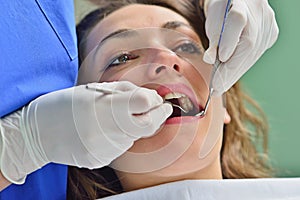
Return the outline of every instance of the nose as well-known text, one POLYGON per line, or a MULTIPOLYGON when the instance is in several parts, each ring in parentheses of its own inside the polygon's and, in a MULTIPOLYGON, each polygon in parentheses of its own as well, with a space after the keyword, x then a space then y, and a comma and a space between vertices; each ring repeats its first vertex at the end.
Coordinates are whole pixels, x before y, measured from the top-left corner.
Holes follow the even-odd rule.
POLYGON ((150 58, 148 61, 148 67, 147 74, 150 79, 155 79, 159 77, 173 74, 174 75, 181 76, 181 72, 183 63, 180 57, 175 53, 171 51, 159 50, 150 50, 149 55, 151 54, 150 58))

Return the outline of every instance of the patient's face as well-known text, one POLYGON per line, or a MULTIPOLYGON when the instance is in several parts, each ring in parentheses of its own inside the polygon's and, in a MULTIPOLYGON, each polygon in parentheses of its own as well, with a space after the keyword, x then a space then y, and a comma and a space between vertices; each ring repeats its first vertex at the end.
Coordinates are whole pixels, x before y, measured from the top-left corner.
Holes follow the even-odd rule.
POLYGON ((204 51, 198 36, 190 26, 187 20, 180 15, 168 9, 156 6, 142 5, 130 5, 110 14, 95 27, 88 36, 86 52, 92 52, 96 65, 91 71, 78 75, 84 77, 98 77, 99 82, 106 82, 120 80, 128 80, 140 86, 156 90, 161 97, 180 105, 188 111, 184 114, 174 107, 174 112, 159 131, 153 137, 141 139, 135 142, 131 149, 112 163, 112 167, 123 173, 151 174, 155 176, 179 177, 200 171, 218 162, 218 158, 221 146, 222 134, 222 126, 225 114, 220 98, 214 98, 205 117, 196 117, 195 114, 204 107, 208 96, 208 86, 211 66, 201 61, 204 51), (208 134, 213 135, 208 138, 208 134))

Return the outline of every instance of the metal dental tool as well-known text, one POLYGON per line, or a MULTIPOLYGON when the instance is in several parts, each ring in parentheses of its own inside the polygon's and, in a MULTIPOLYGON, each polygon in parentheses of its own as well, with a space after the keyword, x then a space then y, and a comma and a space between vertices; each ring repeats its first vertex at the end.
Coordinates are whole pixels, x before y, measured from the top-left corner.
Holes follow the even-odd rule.
POLYGON ((86 87, 86 89, 89 89, 94 90, 98 92, 102 92, 104 94, 110 94, 119 93, 121 92, 110 88, 109 89, 95 86, 96 85, 91 84, 87 84, 86 87))
POLYGON ((180 106, 176 104, 174 104, 168 101, 164 101, 164 103, 168 103, 172 105, 171 106, 179 108, 182 112, 186 113, 190 112, 186 110, 180 106))
MULTIPOLYGON (((103 88, 99 87, 95 87, 95 85, 87 84, 86 87, 87 89, 91 89, 96 91, 101 92, 104 94, 109 94, 120 93, 120 91, 111 89, 103 88)), ((172 103, 168 101, 164 101, 164 103, 168 103, 172 105, 174 107, 175 107, 179 108, 182 112, 187 113, 189 112, 185 110, 185 109, 178 105, 172 103)))
POLYGON ((203 109, 197 114, 194 116, 198 116, 203 117, 206 113, 208 109, 208 107, 210 103, 211 98, 214 91, 213 84, 213 82, 215 74, 219 67, 222 62, 220 61, 219 56, 219 46, 222 38, 222 34, 223 34, 226 21, 227 17, 231 5, 231 1, 233 0, 228 0, 227 3, 225 12, 224 16, 221 30, 218 42, 217 49, 216 60, 213 66, 212 73, 211 71, 211 76, 209 86, 209 94, 205 105, 203 109))

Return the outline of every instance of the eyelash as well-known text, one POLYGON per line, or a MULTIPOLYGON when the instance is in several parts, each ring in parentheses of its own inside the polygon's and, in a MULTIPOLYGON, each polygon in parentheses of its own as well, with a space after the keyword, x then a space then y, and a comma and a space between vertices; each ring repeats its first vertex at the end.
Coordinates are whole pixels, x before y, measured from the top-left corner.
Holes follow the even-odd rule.
POLYGON ((178 46, 173 50, 175 53, 179 51, 178 50, 181 48, 185 48, 187 47, 190 49, 186 49, 180 50, 184 53, 195 54, 200 54, 202 52, 201 49, 197 43, 190 41, 186 41, 182 44, 181 44, 178 46))
MULTIPOLYGON (((179 50, 184 53, 193 54, 199 54, 202 52, 201 49, 197 43, 190 41, 184 41, 186 42, 182 43, 172 50, 176 53, 180 53, 179 50), (188 49, 183 49, 186 48, 188 49)), ((126 63, 131 60, 133 60, 139 58, 139 56, 128 52, 123 52, 114 58, 112 60, 108 66, 108 68, 111 67, 115 67, 126 63), (117 62, 119 63, 116 63, 117 62)))
POLYGON ((112 60, 108 66, 109 67, 114 67, 125 63, 129 61, 130 60, 132 60, 137 58, 140 57, 131 53, 125 52, 124 52, 120 54, 114 58, 112 60), (114 62, 118 61, 119 59, 119 62, 120 63, 116 63, 114 62), (122 61, 120 61, 121 60, 122 58, 122 61))

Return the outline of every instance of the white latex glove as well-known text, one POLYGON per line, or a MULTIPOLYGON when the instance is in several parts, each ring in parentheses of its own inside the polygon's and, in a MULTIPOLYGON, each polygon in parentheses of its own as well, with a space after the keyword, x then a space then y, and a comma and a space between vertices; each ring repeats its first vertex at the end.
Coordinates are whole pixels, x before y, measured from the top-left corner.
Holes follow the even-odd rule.
POLYGON ((99 87, 110 90, 113 89, 118 92, 111 94, 105 94, 92 89, 88 89, 83 85, 50 93, 40 97, 33 101, 21 111, 16 112, 0 120, 1 143, 0 156, 2 174, 11 182, 19 184, 24 182, 26 175, 40 168, 50 162, 58 163, 89 168, 98 168, 107 165, 113 160, 130 148, 134 141, 142 137, 148 137, 154 134, 160 127, 172 112, 172 107, 168 104, 164 104, 162 98, 153 90, 138 87, 128 82, 114 82, 112 83, 93 83, 89 85, 93 87, 99 87))
MULTIPOLYGON (((223 62, 220 67, 216 77, 215 77, 213 85, 216 93, 221 94, 228 90, 244 73, 261 57, 264 52, 274 44, 277 39, 279 32, 274 13, 267 0, 232 0, 232 5, 227 18, 219 49, 219 59, 223 62)), ((217 47, 223 21, 227 0, 206 0, 204 8, 206 15, 206 32, 209 39, 209 47, 204 55, 204 61, 210 64, 214 63, 216 59, 217 47)))

